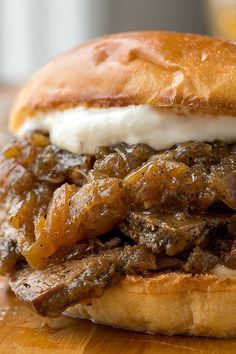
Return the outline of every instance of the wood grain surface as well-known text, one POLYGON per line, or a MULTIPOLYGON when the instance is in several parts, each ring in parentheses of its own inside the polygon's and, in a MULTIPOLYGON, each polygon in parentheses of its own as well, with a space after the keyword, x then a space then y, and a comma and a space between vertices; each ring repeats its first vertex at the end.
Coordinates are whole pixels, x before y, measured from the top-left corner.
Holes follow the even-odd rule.
POLYGON ((87 321, 77 320, 62 316, 58 319, 47 321, 44 320, 25 305, 20 304, 10 291, 7 291, 7 285, 5 279, 0 279, 0 353, 32 354, 71 353, 105 354, 110 353, 119 354, 128 353, 132 354, 145 353, 156 353, 181 354, 192 353, 201 354, 236 353, 236 340, 185 337, 181 336, 169 337, 158 335, 152 335, 120 330, 94 324, 87 321))

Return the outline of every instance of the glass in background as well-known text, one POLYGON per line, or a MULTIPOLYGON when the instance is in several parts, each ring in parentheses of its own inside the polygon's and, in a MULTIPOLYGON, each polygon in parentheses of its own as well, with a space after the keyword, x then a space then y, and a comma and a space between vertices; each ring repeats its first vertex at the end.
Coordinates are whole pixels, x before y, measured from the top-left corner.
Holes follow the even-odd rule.
POLYGON ((236 0, 208 0, 207 4, 207 8, 210 28, 211 33, 215 36, 232 40, 236 40, 236 0))

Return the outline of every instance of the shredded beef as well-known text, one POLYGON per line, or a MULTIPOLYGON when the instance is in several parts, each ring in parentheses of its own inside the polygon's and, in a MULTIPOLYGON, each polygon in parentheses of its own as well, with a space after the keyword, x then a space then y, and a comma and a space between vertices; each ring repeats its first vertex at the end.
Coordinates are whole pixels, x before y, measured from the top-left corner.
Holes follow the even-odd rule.
POLYGON ((127 274, 155 275, 159 272, 184 272, 196 274, 209 272, 218 262, 231 268, 236 269, 236 149, 236 144, 227 144, 218 141, 211 143, 185 142, 164 151, 157 151, 144 144, 130 145, 123 143, 108 147, 99 147, 94 155, 78 155, 59 149, 50 143, 49 137, 39 132, 35 132, 30 136, 17 140, 3 152, 0 159, 0 274, 11 274, 11 287, 20 299, 31 304, 43 315, 56 316, 69 306, 93 296, 99 296, 108 287, 114 284, 127 274))
POLYGON ((191 252, 189 257, 186 263, 183 268, 184 272, 195 274, 206 273, 216 265, 219 261, 219 257, 207 251, 202 250, 202 249, 198 247, 193 249, 193 252, 191 252))
POLYGON ((17 247, 17 243, 16 239, 8 237, 0 237, 0 273, 2 274, 6 274, 11 270, 12 270, 20 257, 19 251, 18 251, 17 247))
POLYGON ((144 245, 152 249, 154 253, 159 253, 164 250, 168 256, 173 256, 187 250, 197 246, 206 247, 208 244, 210 239, 215 237, 216 234, 226 233, 228 225, 230 221, 230 215, 210 215, 212 214, 194 215, 189 216, 178 214, 166 214, 135 212, 130 212, 124 220, 120 223, 119 227, 122 232, 133 239, 139 244, 144 245))
POLYGON ((42 316, 57 316, 67 308, 83 299, 100 296, 106 288, 111 286, 117 282, 125 274, 144 274, 149 270, 156 270, 156 260, 154 254, 146 248, 138 246, 131 247, 127 246, 123 248, 117 248, 98 254, 94 254, 79 260, 70 260, 54 265, 49 266, 47 269, 43 270, 34 271, 28 267, 17 272, 11 277, 10 285, 15 294, 23 301, 31 304, 42 316))

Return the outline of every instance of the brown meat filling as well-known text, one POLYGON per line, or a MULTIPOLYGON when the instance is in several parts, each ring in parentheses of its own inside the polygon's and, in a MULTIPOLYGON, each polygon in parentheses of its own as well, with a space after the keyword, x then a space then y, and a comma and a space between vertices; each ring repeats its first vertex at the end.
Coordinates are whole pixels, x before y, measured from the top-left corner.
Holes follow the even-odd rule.
MULTIPOLYGON (((21 288, 34 276, 42 280, 52 272, 56 264, 62 264, 67 256, 75 252, 80 257, 76 259, 76 272, 72 277, 71 259, 67 260, 68 268, 68 279, 76 279, 76 290, 70 301, 66 298, 52 309, 44 300, 40 313, 57 314, 70 304, 97 293, 112 284, 125 274, 131 274, 126 266, 132 258, 132 253, 125 250, 140 249, 155 261, 155 268, 152 262, 145 262, 143 269, 137 261, 132 269, 132 274, 146 274, 150 272, 182 271, 194 274, 207 272, 220 262, 232 268, 236 268, 236 253, 235 249, 236 221, 234 214, 236 207, 236 144, 190 142, 177 145, 170 149, 158 152, 144 144, 130 145, 122 143, 112 147, 99 147, 94 156, 73 154, 59 149, 50 144, 49 138, 37 131, 23 140, 18 140, 3 152, 0 161, 0 190, 1 210, 0 269, 2 273, 14 272, 12 287, 21 298, 27 301, 33 294, 33 287, 21 288), (83 269, 86 263, 91 275, 86 290, 81 288, 83 269), (28 263, 31 268, 44 270, 33 271, 28 268, 22 271, 18 270, 28 263), (94 285, 101 276, 99 272, 105 276, 106 281, 98 281, 98 288, 94 285), (104 236, 110 249, 102 248, 104 236), (112 263, 106 263, 112 253, 120 256, 112 257, 112 263), (94 263, 98 261, 101 267, 93 271, 94 263)), ((72 292, 73 287, 70 282, 63 285, 64 291, 72 292)), ((35 308, 39 300, 33 300, 35 308)), ((46 299, 50 292, 46 291, 46 299)))
POLYGON ((114 284, 121 279, 123 274, 143 274, 148 270, 156 270, 156 265, 155 256, 147 249, 140 246, 126 246, 123 248, 117 248, 103 252, 100 254, 93 254, 79 260, 73 259, 56 264, 51 265, 47 268, 43 270, 32 271, 28 268, 19 271, 12 276, 11 285, 12 289, 21 300, 32 304, 39 313, 45 316, 57 316, 69 306, 74 304, 84 299, 102 295, 104 289, 114 284))

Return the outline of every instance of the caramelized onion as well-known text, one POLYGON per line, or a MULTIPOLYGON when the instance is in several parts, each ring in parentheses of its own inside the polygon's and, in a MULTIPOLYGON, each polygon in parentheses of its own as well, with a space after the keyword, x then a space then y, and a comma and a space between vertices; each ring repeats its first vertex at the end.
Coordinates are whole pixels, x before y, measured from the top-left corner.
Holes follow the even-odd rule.
POLYGON ((77 242, 90 237, 94 237, 109 232, 121 219, 125 215, 127 210, 125 193, 120 180, 115 178, 105 178, 107 179, 92 182, 83 186, 77 192, 75 185, 71 185, 65 184, 56 190, 49 206, 46 218, 41 216, 37 220, 35 228, 36 242, 27 250, 23 253, 26 258, 28 263, 34 268, 42 268, 47 262, 49 257, 61 246, 71 246, 77 242))
MULTIPOLYGON (((195 164, 192 157, 188 162, 189 164, 174 160, 173 155, 173 151, 169 153, 160 155, 156 154, 147 162, 137 169, 129 173, 124 179, 124 186, 129 193, 134 207, 141 209, 156 209, 160 208, 166 210, 172 209, 177 210, 186 210, 186 212, 190 210, 197 209, 205 210, 214 203, 223 203, 230 208, 236 210, 236 156, 233 156, 229 159, 223 159, 217 164, 211 163, 215 160, 214 153, 219 158, 214 150, 211 156, 196 157, 195 164)), ((184 154, 178 158, 186 162, 186 155, 184 154)))
MULTIPOLYGON (((236 144, 226 144, 222 142, 207 143, 189 142, 177 145, 165 151, 158 152, 144 144, 129 145, 122 143, 109 147, 99 147, 94 156, 73 154, 67 151, 62 150, 51 144, 48 137, 38 132, 18 140, 6 149, 0 157, 0 195, 1 205, 0 212, 5 223, 14 230, 14 238, 19 253, 24 255, 32 267, 41 267, 48 262, 48 258, 61 247, 69 247, 89 237, 96 237, 110 231, 125 216, 128 206, 131 211, 149 212, 154 211, 159 213, 166 212, 173 214, 180 211, 186 215, 196 211, 203 214, 211 207, 217 207, 236 210, 236 144)), ((2 236, 6 234, 1 225, 2 236)))

